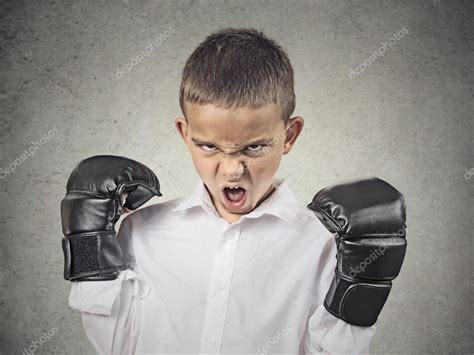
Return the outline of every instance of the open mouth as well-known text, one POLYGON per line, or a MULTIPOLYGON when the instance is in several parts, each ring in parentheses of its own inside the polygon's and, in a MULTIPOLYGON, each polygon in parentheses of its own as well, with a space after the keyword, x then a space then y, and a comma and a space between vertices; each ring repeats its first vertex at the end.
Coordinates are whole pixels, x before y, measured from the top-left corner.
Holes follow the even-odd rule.
POLYGON ((227 205, 234 207, 240 207, 244 205, 246 201, 247 195, 247 190, 244 188, 239 186, 233 187, 227 186, 223 188, 224 201, 225 201, 227 205))

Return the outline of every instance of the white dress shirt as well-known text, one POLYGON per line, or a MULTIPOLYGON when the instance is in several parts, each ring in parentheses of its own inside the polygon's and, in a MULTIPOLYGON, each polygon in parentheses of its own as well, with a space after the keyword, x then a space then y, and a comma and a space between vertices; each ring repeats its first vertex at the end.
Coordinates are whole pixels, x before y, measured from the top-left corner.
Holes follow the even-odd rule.
POLYGON ((235 353, 240 354, 309 354, 368 353, 375 327, 352 326, 326 312, 323 303, 333 277, 336 264, 336 248, 334 237, 305 206, 299 205, 284 179, 275 178, 276 190, 255 209, 232 224, 219 216, 202 181, 189 196, 145 207, 126 216, 121 225, 117 238, 127 258, 129 269, 121 272, 117 280, 94 282, 73 282, 69 300, 71 307, 81 311, 85 333, 95 348, 101 354, 235 353))

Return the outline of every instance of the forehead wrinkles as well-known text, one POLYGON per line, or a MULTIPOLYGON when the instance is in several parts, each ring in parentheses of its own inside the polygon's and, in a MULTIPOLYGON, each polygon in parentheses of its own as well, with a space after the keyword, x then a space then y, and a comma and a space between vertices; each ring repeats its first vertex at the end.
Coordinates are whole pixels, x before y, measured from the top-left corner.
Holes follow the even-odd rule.
POLYGON ((259 141, 267 140, 271 138, 273 131, 271 128, 261 122, 257 124, 245 124, 247 123, 232 124, 226 123, 224 120, 216 124, 208 125, 199 124, 194 126, 194 128, 192 136, 202 141, 214 144, 219 147, 228 148, 237 148, 259 141))
POLYGON ((219 148, 234 150, 236 151, 244 149, 247 146, 251 144, 262 144, 271 139, 264 137, 260 136, 256 136, 246 140, 240 139, 230 142, 228 140, 216 139, 209 139, 206 137, 199 136, 195 137, 192 137, 199 141, 202 141, 203 143, 212 144, 219 148))
POLYGON ((276 131, 280 129, 281 121, 281 111, 279 106, 275 104, 270 105, 257 109, 253 109, 246 107, 241 107, 229 109, 217 107, 211 104, 203 105, 189 104, 189 111, 191 118, 189 122, 191 129, 191 136, 207 143, 224 148, 228 147, 232 149, 264 140, 268 140, 277 135, 276 131))

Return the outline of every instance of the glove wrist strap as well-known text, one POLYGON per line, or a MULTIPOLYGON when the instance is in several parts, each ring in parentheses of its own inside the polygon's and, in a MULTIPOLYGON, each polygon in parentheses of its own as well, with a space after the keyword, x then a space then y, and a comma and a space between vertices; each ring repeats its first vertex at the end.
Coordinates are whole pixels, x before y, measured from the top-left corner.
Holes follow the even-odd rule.
POLYGON ((113 231, 105 231, 101 232, 94 232, 84 233, 67 236, 62 239, 62 246, 64 254, 64 279, 74 281, 99 281, 116 279, 120 271, 127 268, 124 262, 123 254, 116 238, 116 233, 113 231))
POLYGON ((325 299, 324 306, 328 312, 350 324, 358 326, 372 326, 376 321, 380 312, 383 307, 391 289, 391 281, 379 281, 359 280, 344 276, 337 271, 325 299))

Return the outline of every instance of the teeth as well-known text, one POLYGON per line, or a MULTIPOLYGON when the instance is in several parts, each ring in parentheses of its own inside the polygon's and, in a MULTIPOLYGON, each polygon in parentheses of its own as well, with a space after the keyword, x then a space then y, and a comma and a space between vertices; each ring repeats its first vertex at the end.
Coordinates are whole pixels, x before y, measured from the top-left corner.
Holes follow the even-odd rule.
POLYGON ((236 186, 238 187, 232 187, 226 186, 227 188, 232 189, 237 189, 241 187, 236 186))

